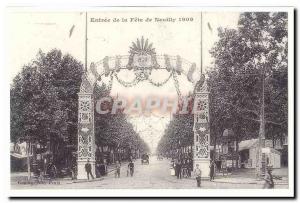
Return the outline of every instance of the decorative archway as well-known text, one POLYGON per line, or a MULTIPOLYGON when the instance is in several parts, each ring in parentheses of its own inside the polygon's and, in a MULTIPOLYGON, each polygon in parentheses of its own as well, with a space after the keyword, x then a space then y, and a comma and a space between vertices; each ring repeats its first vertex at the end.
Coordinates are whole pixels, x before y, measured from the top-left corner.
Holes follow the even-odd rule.
POLYGON ((208 94, 206 86, 205 77, 202 75, 200 80, 197 82, 193 80, 193 75, 196 69, 196 64, 188 61, 179 56, 157 55, 151 43, 150 43, 142 37, 141 40, 137 39, 136 44, 134 41, 130 49, 130 55, 107 57, 96 63, 91 63, 89 69, 82 75, 82 81, 78 95, 78 146, 77 169, 77 179, 86 179, 85 165, 89 159, 92 166, 93 175, 95 172, 95 148, 94 115, 94 103, 93 92, 98 80, 100 80, 104 77, 110 77, 109 90, 115 77, 124 87, 131 87, 143 81, 147 81, 156 86, 162 86, 171 78, 173 78, 179 99, 182 97, 178 84, 177 76, 182 74, 186 76, 188 81, 194 84, 194 101, 199 103, 199 107, 202 111, 197 111, 194 116, 194 164, 199 164, 203 172, 203 176, 208 176, 209 166, 209 144, 210 136, 209 132, 208 99, 208 94), (169 72, 169 77, 161 83, 154 82, 151 78, 151 72, 155 69, 163 69, 169 72), (129 82, 123 81, 118 77, 118 72, 123 69, 134 72, 135 76, 134 80, 129 82))

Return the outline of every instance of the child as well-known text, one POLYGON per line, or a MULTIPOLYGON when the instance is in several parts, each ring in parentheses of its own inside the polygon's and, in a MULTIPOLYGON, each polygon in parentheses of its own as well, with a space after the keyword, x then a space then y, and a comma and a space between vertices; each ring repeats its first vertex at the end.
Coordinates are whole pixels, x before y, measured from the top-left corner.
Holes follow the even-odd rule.
POLYGON ((199 164, 196 164, 196 168, 194 172, 196 179, 197 183, 197 187, 201 187, 201 170, 199 168, 199 164))

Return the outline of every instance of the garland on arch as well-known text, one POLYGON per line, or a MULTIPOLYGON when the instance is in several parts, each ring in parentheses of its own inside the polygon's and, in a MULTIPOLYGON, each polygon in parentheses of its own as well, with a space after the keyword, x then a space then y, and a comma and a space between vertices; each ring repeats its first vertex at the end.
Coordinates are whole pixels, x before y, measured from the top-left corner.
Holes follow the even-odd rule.
POLYGON ((148 78, 148 81, 153 85, 157 87, 163 86, 164 85, 168 82, 171 77, 173 73, 172 71, 169 75, 164 81, 160 82, 156 82, 154 81, 150 78, 148 78))
POLYGON ((174 85, 176 89, 176 90, 179 100, 182 100, 182 96, 179 86, 179 82, 175 71, 173 71, 173 75, 172 73, 174 81, 174 85))
MULTIPOLYGON (((110 70, 109 63, 110 58, 106 56, 103 60, 104 76, 110 76, 108 88, 109 94, 112 88, 113 80, 114 76, 120 84, 125 87, 131 87, 135 86, 140 82, 146 80, 151 84, 157 87, 160 87, 166 84, 170 79, 173 76, 174 85, 179 99, 181 100, 182 96, 179 85, 178 76, 183 72, 182 65, 183 62, 181 57, 179 56, 176 57, 176 63, 175 67, 172 67, 171 62, 170 56, 164 54, 165 69, 170 73, 168 77, 164 80, 160 82, 153 81, 149 76, 151 75, 151 68, 149 72, 148 72, 143 69, 135 69, 135 78, 131 81, 125 81, 118 77, 118 73, 122 67, 121 62, 121 56, 117 55, 114 59, 115 59, 114 70, 110 70)), ((187 75, 188 80, 192 82, 192 75, 195 69, 195 64, 192 65, 187 75)), ((92 64, 90 68, 95 77, 99 76, 95 68, 96 64, 92 64)), ((129 66, 132 62, 132 57, 131 57, 126 67, 128 70, 132 70, 129 66)), ((155 64, 155 68, 159 67, 156 60, 151 63, 155 64)), ((132 54, 136 52, 136 48, 132 48, 132 54)), ((145 51, 155 51, 146 49, 145 51)), ((148 41, 146 40, 145 44, 148 41)), ((152 53, 155 54, 155 52, 152 53)))
POLYGON ((116 72, 115 71, 114 75, 118 82, 125 87, 132 87, 138 84, 139 80, 135 77, 135 79, 133 81, 129 82, 127 82, 119 78, 116 72))
POLYGON ((110 80, 108 86, 108 96, 110 93, 112 88, 113 82, 113 77, 114 79, 113 73, 113 71, 110 75, 110 80))
MULTIPOLYGON (((160 82, 156 82, 149 78, 148 79, 149 83, 157 87, 159 87, 167 83, 173 75, 174 84, 178 97, 181 101, 182 97, 182 95, 180 90, 179 83, 176 71, 174 70, 173 70, 168 77, 164 81, 160 82)), ((112 85, 113 77, 114 76, 121 85, 125 87, 132 87, 137 85, 140 81, 136 76, 135 79, 129 82, 123 80, 119 78, 116 72, 114 72, 114 75, 112 72, 109 85, 110 89, 108 90, 110 91, 112 85)))

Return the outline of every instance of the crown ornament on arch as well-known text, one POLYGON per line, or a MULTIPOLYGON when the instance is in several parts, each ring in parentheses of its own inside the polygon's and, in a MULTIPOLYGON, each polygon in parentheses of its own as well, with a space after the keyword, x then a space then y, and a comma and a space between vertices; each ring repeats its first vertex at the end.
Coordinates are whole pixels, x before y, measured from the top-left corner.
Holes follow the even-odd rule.
POLYGON ((151 73, 151 71, 154 67, 156 69, 160 67, 157 61, 155 48, 153 48, 153 43, 149 43, 148 39, 145 40, 143 36, 142 35, 141 39, 137 39, 136 42, 132 42, 132 46, 130 48, 129 52, 130 54, 128 62, 127 67, 130 71, 131 69, 138 70, 143 70, 147 69, 149 71, 142 71, 146 79, 151 73))
POLYGON ((136 42, 132 42, 132 47, 131 45, 129 53, 132 54, 156 54, 155 50, 156 49, 152 47, 153 45, 153 43, 149 43, 147 38, 145 41, 143 36, 142 35, 141 40, 137 38, 136 42))

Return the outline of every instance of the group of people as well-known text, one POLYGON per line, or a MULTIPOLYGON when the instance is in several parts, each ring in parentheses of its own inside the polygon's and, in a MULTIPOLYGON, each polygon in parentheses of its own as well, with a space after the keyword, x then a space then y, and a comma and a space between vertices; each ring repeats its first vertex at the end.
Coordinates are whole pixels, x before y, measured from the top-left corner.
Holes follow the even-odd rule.
MULTIPOLYGON (((127 166, 127 176, 129 176, 133 177, 134 173, 134 164, 132 160, 131 159, 127 166)), ((115 165, 115 178, 120 178, 121 170, 121 163, 122 162, 118 161, 117 162, 115 165)))
MULTIPOLYGON (((104 164, 96 163, 95 166, 96 178, 98 178, 107 173, 107 166, 104 164)), ((89 159, 88 159, 86 164, 85 165, 85 170, 87 174, 87 179, 89 180, 91 175, 92 180, 93 179, 95 178, 93 174, 92 173, 92 167, 89 159)))
POLYGON ((34 174, 34 177, 41 181, 45 180, 45 178, 51 180, 55 179, 57 176, 57 169, 54 163, 52 162, 50 162, 45 168, 44 170, 40 168, 39 167, 36 171, 36 174, 34 174))
POLYGON ((177 160, 172 160, 172 165, 175 171, 175 177, 176 175, 177 179, 181 179, 183 177, 191 177, 191 173, 193 169, 193 164, 192 160, 188 159, 175 159, 177 160))
MULTIPOLYGON (((87 174, 87 178, 89 181, 90 177, 93 179, 94 179, 94 177, 92 173, 92 166, 89 160, 88 158, 86 165, 85 163, 85 170, 87 174)), ((129 176, 133 177, 134 173, 134 164, 132 160, 130 160, 127 167, 127 176, 129 176)), ((115 178, 120 178, 121 170, 121 162, 119 161, 117 161, 115 165, 115 178)))
MULTIPOLYGON (((175 171, 175 177, 176 175, 177 179, 181 179, 183 177, 189 178, 192 176, 193 166, 193 161, 189 159, 175 159, 177 160, 172 159, 171 164, 175 171)), ((194 175, 196 179, 197 183, 197 187, 200 187, 201 185, 201 173, 202 173, 199 167, 199 164, 196 164, 196 166, 194 170, 194 175)), ((214 161, 212 160, 210 164, 210 171, 209 175, 210 177, 210 181, 214 180, 215 172, 215 168, 216 166, 214 161)))

